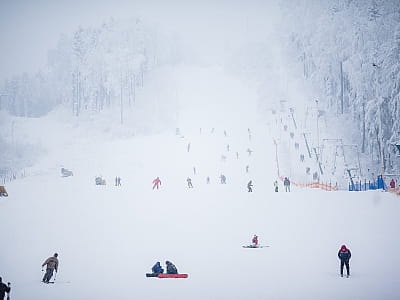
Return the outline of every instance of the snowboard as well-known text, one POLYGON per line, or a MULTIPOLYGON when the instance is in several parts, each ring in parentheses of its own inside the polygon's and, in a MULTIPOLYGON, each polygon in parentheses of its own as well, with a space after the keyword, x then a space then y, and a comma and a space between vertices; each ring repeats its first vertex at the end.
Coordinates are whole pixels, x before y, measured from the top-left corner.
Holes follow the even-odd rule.
POLYGON ((248 246, 241 246, 244 248, 261 248, 270 247, 267 245, 260 245, 256 246, 250 245, 246 245, 248 246))
POLYGON ((158 274, 157 278, 188 278, 188 274, 158 274))
POLYGON ((146 273, 146 277, 156 277, 160 274, 157 273, 146 273))

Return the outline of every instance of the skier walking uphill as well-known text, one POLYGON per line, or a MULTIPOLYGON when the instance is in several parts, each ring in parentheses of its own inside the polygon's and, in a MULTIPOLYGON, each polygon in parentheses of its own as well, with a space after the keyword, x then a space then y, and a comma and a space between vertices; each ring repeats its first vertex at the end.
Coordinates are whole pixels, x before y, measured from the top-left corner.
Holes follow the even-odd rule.
POLYGON ((347 279, 350 275, 349 261, 351 257, 351 253, 349 249, 344 245, 342 245, 338 253, 338 256, 340 260, 340 274, 342 278, 343 276, 343 272, 344 264, 346 267, 347 275, 347 279))
POLYGON ((166 263, 167 269, 167 274, 178 274, 178 271, 175 265, 169 261, 164 262, 166 263))
POLYGON ((193 188, 193 187, 192 183, 191 178, 188 177, 187 180, 188 188, 193 188))
POLYGON ((158 189, 161 184, 161 181, 158 176, 157 178, 153 180, 153 191, 156 187, 158 189))
MULTIPOLYGON (((2 282, 2 278, 0 276, 0 300, 3 300, 5 295, 5 293, 9 294, 11 289, 10 287, 10 283, 9 281, 7 285, 2 282)), ((9 299, 9 296, 6 298, 9 299)))
POLYGON ((42 282, 47 283, 49 283, 50 280, 53 275, 54 269, 57 273, 58 267, 58 255, 56 252, 53 256, 48 258, 42 265, 42 270, 43 272, 43 268, 46 264, 46 272, 43 278, 42 282))
POLYGON ((278 192, 279 186, 278 181, 275 181, 274 184, 274 188, 275 192, 278 192))
POLYGON ((253 187, 252 180, 250 180, 247 185, 248 191, 248 192, 252 192, 253 191, 252 188, 253 187))

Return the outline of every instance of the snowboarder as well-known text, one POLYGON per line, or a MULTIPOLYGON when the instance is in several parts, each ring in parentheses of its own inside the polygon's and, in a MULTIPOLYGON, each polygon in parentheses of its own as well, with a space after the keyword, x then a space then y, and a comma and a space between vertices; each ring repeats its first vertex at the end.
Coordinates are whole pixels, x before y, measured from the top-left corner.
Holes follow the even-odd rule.
POLYGON ((191 178, 188 177, 187 180, 188 188, 193 188, 193 187, 192 183, 191 178))
POLYGON ((58 255, 56 252, 53 256, 48 258, 42 265, 42 270, 43 272, 43 268, 46 264, 46 272, 42 280, 42 282, 47 283, 49 283, 54 271, 57 272, 58 270, 58 255))
MULTIPOLYGON (((11 289, 10 286, 10 282, 8 282, 7 286, 6 284, 2 282, 2 278, 0 276, 0 300, 3 300, 5 295, 5 293, 9 294, 11 289)), ((8 294, 7 299, 9 299, 9 295, 8 294)))
POLYGON ((165 262, 167 267, 166 266, 167 270, 167 274, 178 274, 178 271, 175 265, 169 261, 167 261, 165 262))
POLYGON ((250 180, 247 185, 248 191, 248 192, 252 192, 253 191, 252 188, 253 187, 252 180, 250 180))
POLYGON ((161 184, 161 181, 158 176, 157 178, 153 180, 153 191, 156 187, 158 189, 161 184))
POLYGON ((347 279, 350 275, 349 261, 351 257, 351 253, 349 249, 344 245, 342 245, 338 253, 338 256, 340 260, 340 274, 342 278, 343 276, 343 272, 344 264, 346 267, 347 275, 347 279))
POLYGON ((221 184, 226 184, 226 179, 225 175, 221 174, 220 178, 221 180, 221 184))
POLYGON ((396 185, 394 179, 392 178, 390 182, 390 188, 394 189, 396 185))
POLYGON ((152 273, 157 274, 161 274, 165 271, 164 270, 161 266, 160 262, 156 262, 156 263, 152 268, 152 273))
POLYGON ((252 239, 252 247, 258 247, 258 236, 256 235, 254 235, 252 239))
POLYGON ((286 176, 284 179, 284 184, 285 190, 286 192, 290 192, 290 181, 286 176))
POLYGON ((275 181, 274 184, 274 188, 275 192, 278 192, 279 186, 278 181, 275 181))

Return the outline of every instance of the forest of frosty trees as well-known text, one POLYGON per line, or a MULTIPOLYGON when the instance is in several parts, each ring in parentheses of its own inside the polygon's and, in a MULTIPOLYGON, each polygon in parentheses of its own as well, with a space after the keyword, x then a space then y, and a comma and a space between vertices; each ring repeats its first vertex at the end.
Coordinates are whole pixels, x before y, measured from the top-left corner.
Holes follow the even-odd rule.
POLYGON ((400 144, 400 8, 398 0, 351 0, 317 1, 300 0, 282 4, 282 13, 289 19, 287 29, 290 34, 288 41, 288 52, 293 60, 300 62, 302 66, 302 74, 317 92, 320 103, 323 103, 329 112, 338 115, 347 115, 351 117, 351 129, 356 134, 360 151, 366 154, 387 173, 400 173, 400 159, 395 144, 400 144))

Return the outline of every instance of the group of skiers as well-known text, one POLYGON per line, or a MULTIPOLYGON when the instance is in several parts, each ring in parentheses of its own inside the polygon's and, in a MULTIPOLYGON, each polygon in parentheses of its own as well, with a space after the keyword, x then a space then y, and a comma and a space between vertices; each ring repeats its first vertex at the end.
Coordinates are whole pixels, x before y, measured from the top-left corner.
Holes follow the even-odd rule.
MULTIPOLYGON (((175 265, 171 262, 167 260, 165 263, 166 265, 166 273, 169 274, 178 274, 178 271, 175 265)), ((163 274, 164 272, 164 270, 161 265, 159 261, 155 263, 151 270, 153 274, 163 274)))

